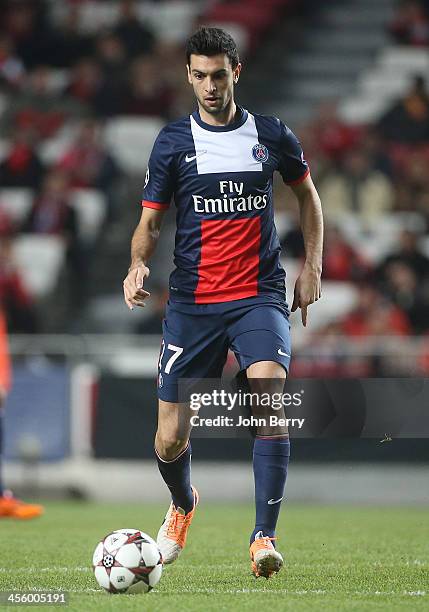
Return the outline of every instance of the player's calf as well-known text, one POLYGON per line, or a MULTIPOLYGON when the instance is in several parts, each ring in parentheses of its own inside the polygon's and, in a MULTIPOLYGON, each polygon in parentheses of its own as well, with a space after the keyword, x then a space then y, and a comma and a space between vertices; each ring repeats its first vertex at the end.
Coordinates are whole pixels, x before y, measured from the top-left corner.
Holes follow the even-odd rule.
POLYGON ((166 459, 171 456, 170 451, 177 448, 176 444, 181 440, 180 436, 166 436, 164 431, 163 437, 158 430, 156 441, 157 448, 155 449, 159 470, 163 479, 170 491, 172 497, 172 501, 159 531, 157 540, 163 559, 164 564, 169 564, 176 560, 186 543, 187 533, 193 518, 195 508, 198 502, 198 495, 196 491, 191 485, 191 446, 188 442, 178 455, 171 459, 166 459), (160 457, 160 451, 164 453, 160 457))

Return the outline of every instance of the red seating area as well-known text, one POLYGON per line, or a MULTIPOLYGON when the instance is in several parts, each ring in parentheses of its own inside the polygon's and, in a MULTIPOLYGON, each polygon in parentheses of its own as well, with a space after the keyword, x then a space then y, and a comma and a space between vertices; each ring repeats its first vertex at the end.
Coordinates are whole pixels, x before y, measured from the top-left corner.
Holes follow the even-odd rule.
POLYGON ((297 4, 297 0, 267 0, 262 2, 259 0, 237 0, 232 2, 228 1, 219 2, 212 7, 207 13, 203 15, 202 21, 204 22, 228 24, 227 23, 238 25, 244 28, 248 35, 249 47, 252 51, 256 46, 262 42, 262 37, 265 33, 272 25, 281 13, 297 4))

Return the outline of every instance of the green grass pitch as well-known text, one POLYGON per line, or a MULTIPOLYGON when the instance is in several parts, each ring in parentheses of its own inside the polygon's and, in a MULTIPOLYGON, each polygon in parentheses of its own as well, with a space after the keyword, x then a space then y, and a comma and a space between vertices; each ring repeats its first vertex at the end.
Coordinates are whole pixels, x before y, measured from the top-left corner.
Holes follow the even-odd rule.
MULTIPOLYGON (((247 539, 252 526, 253 510, 251 505, 205 505, 203 499, 191 529, 187 547, 179 561, 165 569, 159 585, 148 595, 109 595, 100 590, 94 579, 90 566, 93 550, 98 540, 112 530, 125 527, 142 529, 155 537, 165 508, 160 506, 59 502, 46 504, 46 515, 37 520, 19 523, 8 519, 0 519, 0 590, 62 589, 70 592, 70 604, 66 609, 80 612, 92 610, 109 611, 140 610, 154 612, 262 610, 357 610, 429 610, 429 516, 426 508, 387 508, 301 505, 284 505, 278 532, 278 546, 285 558, 285 568, 272 580, 254 579, 250 573, 247 539)), ((17 606, 0 606, 0 610, 16 610, 17 606)))

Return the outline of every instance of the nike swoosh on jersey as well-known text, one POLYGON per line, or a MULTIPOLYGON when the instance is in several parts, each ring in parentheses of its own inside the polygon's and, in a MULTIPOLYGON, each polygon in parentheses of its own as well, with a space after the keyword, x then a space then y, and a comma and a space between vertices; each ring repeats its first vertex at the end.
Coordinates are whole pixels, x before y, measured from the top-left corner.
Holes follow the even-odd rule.
POLYGON ((187 162, 190 162, 194 160, 198 157, 206 153, 207 151, 204 150, 196 154, 197 155, 189 156, 188 153, 185 157, 185 161, 187 162))
POLYGON ((273 505, 279 503, 281 500, 282 502, 283 497, 282 495, 282 497, 276 500, 271 499, 267 501, 268 505, 273 505))
POLYGON ((279 348, 277 352, 279 352, 277 353, 283 356, 290 357, 290 355, 284 352, 279 348))

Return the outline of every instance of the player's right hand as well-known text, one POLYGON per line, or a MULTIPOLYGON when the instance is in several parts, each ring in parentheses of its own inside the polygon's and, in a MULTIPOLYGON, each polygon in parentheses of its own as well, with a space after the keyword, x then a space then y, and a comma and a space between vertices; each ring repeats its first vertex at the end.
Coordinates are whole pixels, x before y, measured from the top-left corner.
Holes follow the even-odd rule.
POLYGON ((130 310, 133 310, 134 306, 144 307, 145 305, 144 300, 151 294, 143 288, 144 279, 148 277, 150 272, 149 268, 142 263, 131 267, 128 271, 127 277, 123 281, 124 298, 126 303, 130 310))

